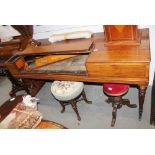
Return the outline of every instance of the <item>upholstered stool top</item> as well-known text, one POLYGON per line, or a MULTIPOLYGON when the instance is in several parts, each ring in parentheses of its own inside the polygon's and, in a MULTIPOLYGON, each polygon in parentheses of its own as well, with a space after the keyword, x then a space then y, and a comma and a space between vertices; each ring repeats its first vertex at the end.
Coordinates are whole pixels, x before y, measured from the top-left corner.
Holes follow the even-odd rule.
POLYGON ((54 81, 51 86, 51 91, 53 95, 57 100, 64 101, 68 101, 74 99, 80 95, 82 93, 84 86, 83 82, 79 82, 65 81, 54 81))
POLYGON ((111 96, 119 96, 124 94, 129 90, 129 86, 124 84, 104 84, 103 87, 103 91, 107 94, 111 96))

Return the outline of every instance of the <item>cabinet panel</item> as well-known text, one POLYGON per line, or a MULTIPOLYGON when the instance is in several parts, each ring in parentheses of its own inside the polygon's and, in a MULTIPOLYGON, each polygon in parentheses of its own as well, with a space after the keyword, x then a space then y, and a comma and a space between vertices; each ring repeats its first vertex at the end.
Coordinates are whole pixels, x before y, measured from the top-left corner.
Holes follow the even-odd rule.
POLYGON ((87 63, 86 66, 88 74, 88 75, 92 76, 101 77, 113 77, 130 78, 148 78, 149 75, 148 74, 149 64, 145 63, 87 63))

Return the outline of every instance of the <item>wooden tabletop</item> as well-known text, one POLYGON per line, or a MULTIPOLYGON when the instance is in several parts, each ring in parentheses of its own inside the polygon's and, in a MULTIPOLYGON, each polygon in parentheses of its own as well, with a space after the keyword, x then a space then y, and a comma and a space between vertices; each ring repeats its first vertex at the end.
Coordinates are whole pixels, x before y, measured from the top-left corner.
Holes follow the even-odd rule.
MULTIPOLYGON (((134 84, 143 86, 147 86, 149 82, 149 75, 150 55, 149 34, 149 30, 147 29, 141 29, 140 31, 141 35, 140 44, 138 45, 117 45, 107 46, 105 43, 104 33, 99 33, 93 34, 92 38, 90 39, 93 43, 94 45, 93 50, 89 54, 87 59, 85 63, 86 69, 86 74, 63 74, 65 73, 59 74, 47 72, 42 72, 41 70, 38 72, 21 72, 14 66, 13 62, 8 63, 7 66, 10 70, 10 71, 15 77, 20 78, 30 78, 34 79, 53 80, 62 80, 79 81, 88 82, 111 83, 115 83, 134 84)), ((41 53, 41 49, 39 52, 41 53)), ((29 51, 27 51, 28 55, 29 51)))
POLYGON ((35 55, 40 54, 38 55, 57 54, 61 54, 59 53, 68 54, 73 52, 82 53, 90 53, 89 49, 93 41, 94 48, 95 50, 89 54, 89 58, 88 58, 87 62, 97 62, 95 63, 102 62, 150 62, 150 51, 149 34, 149 30, 147 29, 141 29, 140 31, 141 37, 141 41, 140 45, 116 46, 106 46, 105 43, 104 33, 95 33, 91 39, 84 39, 70 40, 53 43, 50 43, 44 40, 42 46, 35 47, 31 45, 28 45, 28 46, 24 51, 20 52, 15 52, 14 55, 18 55, 22 56, 29 55, 35 55))
POLYGON ((139 32, 141 32, 141 41, 140 45, 121 46, 106 46, 104 43, 104 34, 102 33, 98 33, 93 35, 95 36, 91 39, 94 40, 95 47, 95 51, 91 53, 87 61, 88 62, 108 62, 108 63, 113 62, 150 62, 150 53, 149 34, 149 30, 147 29, 143 29, 139 32))

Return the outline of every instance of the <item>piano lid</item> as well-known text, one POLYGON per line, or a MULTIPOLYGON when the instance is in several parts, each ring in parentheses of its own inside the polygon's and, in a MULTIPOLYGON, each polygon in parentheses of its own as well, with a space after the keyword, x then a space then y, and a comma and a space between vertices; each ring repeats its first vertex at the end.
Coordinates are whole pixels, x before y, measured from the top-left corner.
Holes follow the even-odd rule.
POLYGON ((28 45, 26 49, 23 51, 19 53, 15 53, 15 55, 24 56, 39 55, 43 55, 60 54, 83 54, 90 53, 93 47, 93 41, 90 39, 78 39, 74 40, 69 40, 53 43, 48 42, 48 40, 42 40, 41 42, 41 46, 33 47, 35 46, 29 45, 28 45))

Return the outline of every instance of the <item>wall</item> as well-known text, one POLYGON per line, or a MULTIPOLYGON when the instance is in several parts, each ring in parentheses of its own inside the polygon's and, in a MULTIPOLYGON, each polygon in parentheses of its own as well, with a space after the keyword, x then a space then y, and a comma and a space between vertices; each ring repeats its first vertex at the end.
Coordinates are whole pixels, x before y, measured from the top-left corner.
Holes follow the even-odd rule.
POLYGON ((149 85, 152 85, 154 76, 155 66, 155 25, 150 25, 152 26, 146 26, 149 28, 150 34, 150 42, 151 56, 150 71, 150 81, 149 85))
POLYGON ((150 36, 150 44, 151 56, 150 71, 150 80, 149 85, 152 85, 154 76, 155 66, 155 51, 154 53, 155 49, 155 25, 143 25, 138 27, 143 28, 149 28, 150 36))
POLYGON ((87 30, 85 31, 89 30, 93 32, 102 32, 103 30, 103 26, 101 25, 45 25, 43 26, 34 26, 34 39, 48 38, 50 35, 55 34, 70 32, 77 31, 83 31, 87 30))

